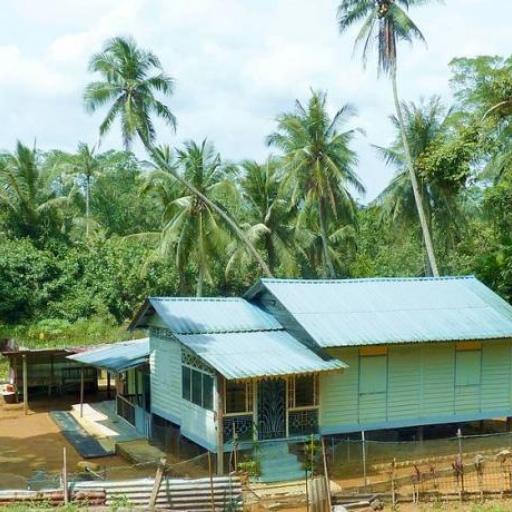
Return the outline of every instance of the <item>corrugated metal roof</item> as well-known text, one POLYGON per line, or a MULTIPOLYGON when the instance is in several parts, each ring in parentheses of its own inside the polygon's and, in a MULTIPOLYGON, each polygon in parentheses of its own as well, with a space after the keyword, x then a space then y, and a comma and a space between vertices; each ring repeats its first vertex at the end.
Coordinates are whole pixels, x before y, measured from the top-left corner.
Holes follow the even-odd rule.
POLYGON ((70 359, 88 365, 104 369, 118 373, 145 363, 149 356, 149 337, 141 339, 115 343, 67 357, 70 359))
POLYGON ((249 298, 254 298, 265 288, 280 302, 310 336, 322 347, 412 342, 470 340, 501 338, 512 338, 512 307, 473 276, 440 278, 395 278, 340 280, 293 280, 263 279, 245 295, 249 298))
POLYGON ((228 379, 238 379, 306 373, 345 369, 346 364, 336 359, 325 360, 304 346, 285 331, 260 331, 262 332, 224 333, 188 335, 177 335, 178 340, 193 351, 228 379))
POLYGON ((260 308, 240 298, 150 298, 150 303, 161 319, 174 333, 181 334, 215 333, 222 332, 245 332, 278 329, 282 328, 278 321, 271 315, 267 313, 260 308))

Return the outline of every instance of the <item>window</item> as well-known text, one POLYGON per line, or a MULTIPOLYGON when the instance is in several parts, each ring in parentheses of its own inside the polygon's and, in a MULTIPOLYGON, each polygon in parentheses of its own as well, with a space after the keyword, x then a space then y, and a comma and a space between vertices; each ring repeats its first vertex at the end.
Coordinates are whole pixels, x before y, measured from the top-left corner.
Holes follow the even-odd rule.
POLYGON ((213 391, 214 381, 213 377, 199 370, 182 365, 182 398, 206 409, 213 410, 213 391))
POLYGON ((314 407, 318 405, 318 375, 309 375, 307 376, 297 376, 290 378, 288 383, 289 399, 288 408, 290 409, 310 407, 314 407))
POLYGON ((386 393, 387 389, 387 355, 366 356, 360 355, 359 382, 359 394, 365 394, 386 393))
POLYGON ((456 351, 455 370, 455 382, 456 386, 478 386, 481 382, 481 350, 459 350, 456 351))
POLYGON ((252 413, 253 408, 252 391, 252 382, 231 382, 227 381, 225 388, 225 414, 247 414, 252 413))
POLYGON ((202 377, 202 394, 203 404, 202 406, 206 409, 213 410, 213 377, 209 375, 203 374, 202 377))

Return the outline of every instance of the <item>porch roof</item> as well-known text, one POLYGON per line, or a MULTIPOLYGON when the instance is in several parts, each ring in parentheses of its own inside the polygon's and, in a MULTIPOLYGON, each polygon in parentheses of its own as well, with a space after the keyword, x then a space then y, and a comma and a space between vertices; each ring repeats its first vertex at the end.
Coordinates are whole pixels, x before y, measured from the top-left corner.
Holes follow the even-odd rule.
POLYGON ((223 375, 228 380, 269 377, 340 370, 348 366, 342 361, 332 358, 321 352, 316 353, 309 349, 285 331, 262 331, 258 332, 245 332, 198 334, 176 334, 177 339, 223 375))
POLYGON ((122 372, 146 363, 149 357, 149 338, 140 339, 106 345, 84 352, 72 355, 66 358, 87 365, 107 370, 116 373, 122 372))

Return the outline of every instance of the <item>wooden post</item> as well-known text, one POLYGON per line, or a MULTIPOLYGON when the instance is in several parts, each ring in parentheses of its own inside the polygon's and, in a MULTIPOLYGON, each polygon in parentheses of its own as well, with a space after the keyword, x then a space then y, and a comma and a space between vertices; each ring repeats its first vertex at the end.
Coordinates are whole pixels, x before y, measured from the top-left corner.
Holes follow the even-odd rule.
POLYGON ((53 382, 54 372, 54 359, 53 354, 50 354, 50 370, 48 388, 48 397, 51 397, 52 393, 53 382))
POLYGON ((107 371, 107 399, 111 400, 111 377, 110 372, 107 371))
POLYGON ((27 361, 25 353, 22 357, 23 379, 23 392, 24 410, 24 414, 27 415, 28 413, 28 376, 27 361))
POLYGON ((84 368, 85 367, 81 366, 80 371, 80 418, 84 417, 83 416, 84 395, 84 368))
POLYGON ((63 460, 62 481, 63 487, 64 503, 67 504, 69 500, 69 496, 67 466, 67 458, 66 447, 63 447, 63 460))
POLYGON ((325 445, 323 436, 322 438, 321 436, 321 442, 323 461, 324 469, 324 473, 326 489, 328 509, 330 512, 332 509, 332 503, 331 496, 330 483, 327 464, 326 457, 325 445))
POLYGON ((211 508, 212 512, 215 512, 215 498, 214 493, 213 474, 212 469, 211 452, 209 451, 207 452, 208 456, 208 462, 209 476, 210 484, 211 504, 211 508))
POLYGON ((150 496, 149 507, 150 512, 156 510, 156 503, 158 495, 159 490, 162 482, 165 471, 166 465, 166 459, 162 458, 159 463, 155 477, 154 485, 150 496))
POLYGON ((216 455, 217 459, 217 475, 224 475, 224 455, 223 422, 224 396, 223 392, 224 386, 224 378, 217 372, 216 387, 216 437, 217 451, 216 455))

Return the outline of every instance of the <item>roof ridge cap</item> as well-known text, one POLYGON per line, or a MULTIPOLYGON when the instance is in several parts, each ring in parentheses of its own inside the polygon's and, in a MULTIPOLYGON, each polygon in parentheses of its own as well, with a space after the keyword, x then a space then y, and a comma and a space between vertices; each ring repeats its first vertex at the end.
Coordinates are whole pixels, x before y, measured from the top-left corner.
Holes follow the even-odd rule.
POLYGON ((412 281, 451 281, 478 280, 474 274, 468 274, 470 275, 452 276, 441 276, 437 277, 427 276, 421 276, 415 277, 411 276, 393 277, 381 277, 359 278, 352 278, 314 279, 300 278, 296 279, 290 278, 261 278, 262 283, 290 283, 313 284, 344 283, 367 282, 389 282, 412 281))

